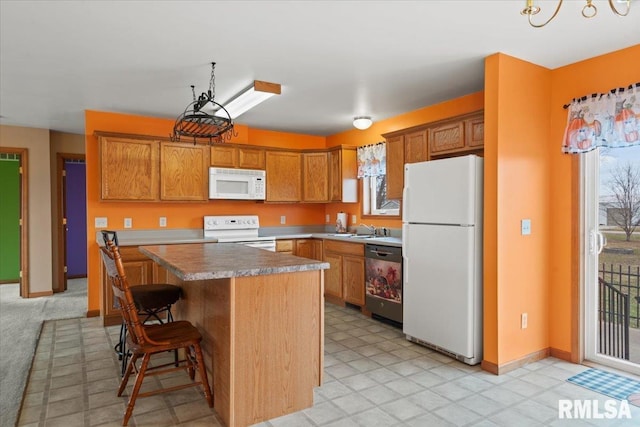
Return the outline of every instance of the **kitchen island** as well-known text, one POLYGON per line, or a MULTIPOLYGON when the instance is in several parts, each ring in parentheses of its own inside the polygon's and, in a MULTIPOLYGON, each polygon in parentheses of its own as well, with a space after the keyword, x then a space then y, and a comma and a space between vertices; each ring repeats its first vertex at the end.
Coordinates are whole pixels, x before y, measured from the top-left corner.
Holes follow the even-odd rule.
POLYGON ((229 243, 207 243, 147 246, 142 246, 138 249, 167 271, 167 281, 182 287, 184 296, 175 306, 174 317, 192 322, 203 334, 202 347, 213 390, 215 410, 227 426, 246 426, 313 406, 313 388, 322 384, 324 307, 323 300, 323 270, 329 267, 328 263, 229 243))

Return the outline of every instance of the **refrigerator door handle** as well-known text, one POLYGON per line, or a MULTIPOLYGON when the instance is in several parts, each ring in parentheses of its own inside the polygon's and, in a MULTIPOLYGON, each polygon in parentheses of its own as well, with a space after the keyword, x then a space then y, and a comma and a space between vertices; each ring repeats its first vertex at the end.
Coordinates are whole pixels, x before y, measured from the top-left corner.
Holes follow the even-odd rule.
POLYGON ((402 201, 403 205, 401 210, 402 212, 402 220, 404 221, 408 221, 408 212, 410 211, 409 202, 410 198, 409 197, 409 188, 407 183, 407 179, 405 176, 405 185, 403 188, 403 199, 402 201))

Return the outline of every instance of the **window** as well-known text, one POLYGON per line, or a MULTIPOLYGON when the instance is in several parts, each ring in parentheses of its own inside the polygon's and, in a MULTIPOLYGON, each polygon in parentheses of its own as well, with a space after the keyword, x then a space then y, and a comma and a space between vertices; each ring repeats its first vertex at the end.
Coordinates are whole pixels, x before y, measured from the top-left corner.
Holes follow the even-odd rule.
POLYGON ((397 216, 400 212, 400 200, 391 200, 386 198, 386 174, 373 177, 367 177, 362 179, 363 187, 363 215, 374 215, 397 216))

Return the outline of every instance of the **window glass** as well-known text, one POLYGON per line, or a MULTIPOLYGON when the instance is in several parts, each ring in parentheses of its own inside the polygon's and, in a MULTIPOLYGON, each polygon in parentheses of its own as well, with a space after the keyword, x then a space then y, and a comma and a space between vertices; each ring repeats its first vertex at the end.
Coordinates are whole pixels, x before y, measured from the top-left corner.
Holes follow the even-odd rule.
POLYGON ((400 209, 400 200, 386 199, 386 191, 387 187, 386 182, 386 175, 383 175, 375 177, 362 178, 363 190, 363 214, 368 215, 376 215, 395 216, 399 215, 400 209))

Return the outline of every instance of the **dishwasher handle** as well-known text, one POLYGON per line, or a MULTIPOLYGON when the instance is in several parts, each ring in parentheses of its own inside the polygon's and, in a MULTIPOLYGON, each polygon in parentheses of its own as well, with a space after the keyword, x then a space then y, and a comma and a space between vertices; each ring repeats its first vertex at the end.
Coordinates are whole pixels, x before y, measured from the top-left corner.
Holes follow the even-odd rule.
POLYGON ((375 249, 371 249, 370 252, 376 255, 381 257, 385 257, 393 254, 392 252, 379 250, 375 249))

